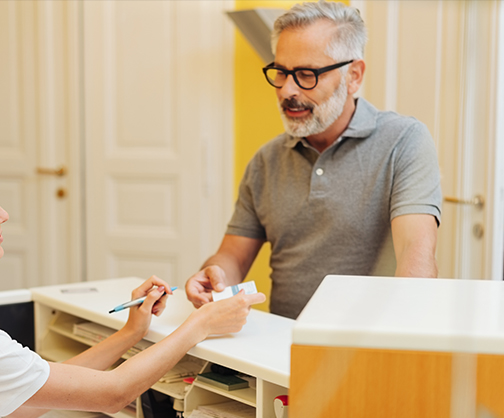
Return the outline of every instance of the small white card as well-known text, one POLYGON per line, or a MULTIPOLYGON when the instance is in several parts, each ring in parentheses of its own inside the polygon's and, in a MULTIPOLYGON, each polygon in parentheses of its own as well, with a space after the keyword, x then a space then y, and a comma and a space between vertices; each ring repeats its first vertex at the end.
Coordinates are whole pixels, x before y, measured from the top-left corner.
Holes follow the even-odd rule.
POLYGON ((226 287, 222 292, 218 292, 212 291, 213 301, 217 301, 229 298, 237 294, 242 288, 245 292, 245 294, 250 294, 257 293, 256 285, 254 281, 248 281, 250 282, 240 283, 241 284, 226 287))

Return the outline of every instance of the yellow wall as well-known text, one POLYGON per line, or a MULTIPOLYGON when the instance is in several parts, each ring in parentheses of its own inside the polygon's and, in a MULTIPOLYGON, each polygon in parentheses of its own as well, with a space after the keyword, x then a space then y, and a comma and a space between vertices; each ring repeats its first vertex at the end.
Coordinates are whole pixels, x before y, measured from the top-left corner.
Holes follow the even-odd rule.
MULTIPOLYGON (((265 80, 261 68, 266 65, 237 29, 236 31, 235 58, 235 191, 237 192, 239 184, 247 164, 259 147, 282 132, 283 128, 276 104, 276 96, 274 90, 265 80)), ((269 296, 271 286, 269 262, 270 250, 269 244, 264 246, 249 273, 246 280, 255 280, 258 290, 269 296)), ((290 0, 236 0, 235 5, 237 10, 250 9, 263 7, 288 9, 298 2, 290 0)), ((268 302, 255 307, 264 310, 268 310, 268 302)))

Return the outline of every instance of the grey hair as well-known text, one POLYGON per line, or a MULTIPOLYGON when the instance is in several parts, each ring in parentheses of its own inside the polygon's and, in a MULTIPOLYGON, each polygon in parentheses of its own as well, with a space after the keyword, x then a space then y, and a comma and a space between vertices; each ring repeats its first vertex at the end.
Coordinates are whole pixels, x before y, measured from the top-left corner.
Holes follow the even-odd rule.
POLYGON ((271 38, 272 53, 276 54, 276 49, 279 37, 283 30, 291 28, 302 28, 310 25, 320 19, 325 19, 334 23, 335 27, 335 34, 326 51, 327 55, 339 62, 346 60, 357 59, 362 59, 364 54, 364 49, 367 39, 367 32, 359 11, 355 8, 346 6, 342 3, 329 1, 320 0, 316 3, 311 3, 307 2, 295 5, 275 20, 271 38))

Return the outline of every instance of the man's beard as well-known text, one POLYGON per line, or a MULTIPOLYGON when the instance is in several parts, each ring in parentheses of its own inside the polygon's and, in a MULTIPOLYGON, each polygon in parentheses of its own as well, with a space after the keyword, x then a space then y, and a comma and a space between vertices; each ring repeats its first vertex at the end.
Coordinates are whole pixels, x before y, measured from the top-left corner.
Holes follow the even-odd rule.
POLYGON ((328 128, 339 118, 343 111, 347 96, 347 91, 345 78, 341 76, 341 81, 339 86, 328 100, 319 105, 314 105, 310 103, 305 104, 294 99, 286 99, 278 103, 279 108, 284 127, 287 133, 295 137, 306 137, 324 132, 328 128), (311 114, 303 118, 292 118, 285 114, 284 107, 289 108, 306 108, 311 110, 311 114))

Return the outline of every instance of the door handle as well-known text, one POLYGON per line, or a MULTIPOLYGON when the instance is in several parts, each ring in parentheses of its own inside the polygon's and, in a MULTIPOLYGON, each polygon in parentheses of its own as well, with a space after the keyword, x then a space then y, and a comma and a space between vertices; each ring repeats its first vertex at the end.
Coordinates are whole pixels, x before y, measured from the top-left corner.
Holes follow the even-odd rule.
POLYGON ((446 196, 444 197, 444 201, 446 202, 465 205, 471 205, 475 206, 479 210, 483 209, 484 205, 484 199, 481 195, 477 195, 472 199, 461 199, 456 197, 446 196))
POLYGON ((67 174, 67 168, 63 165, 58 168, 54 169, 49 168, 37 167, 36 170, 38 174, 46 175, 63 176, 67 174))

